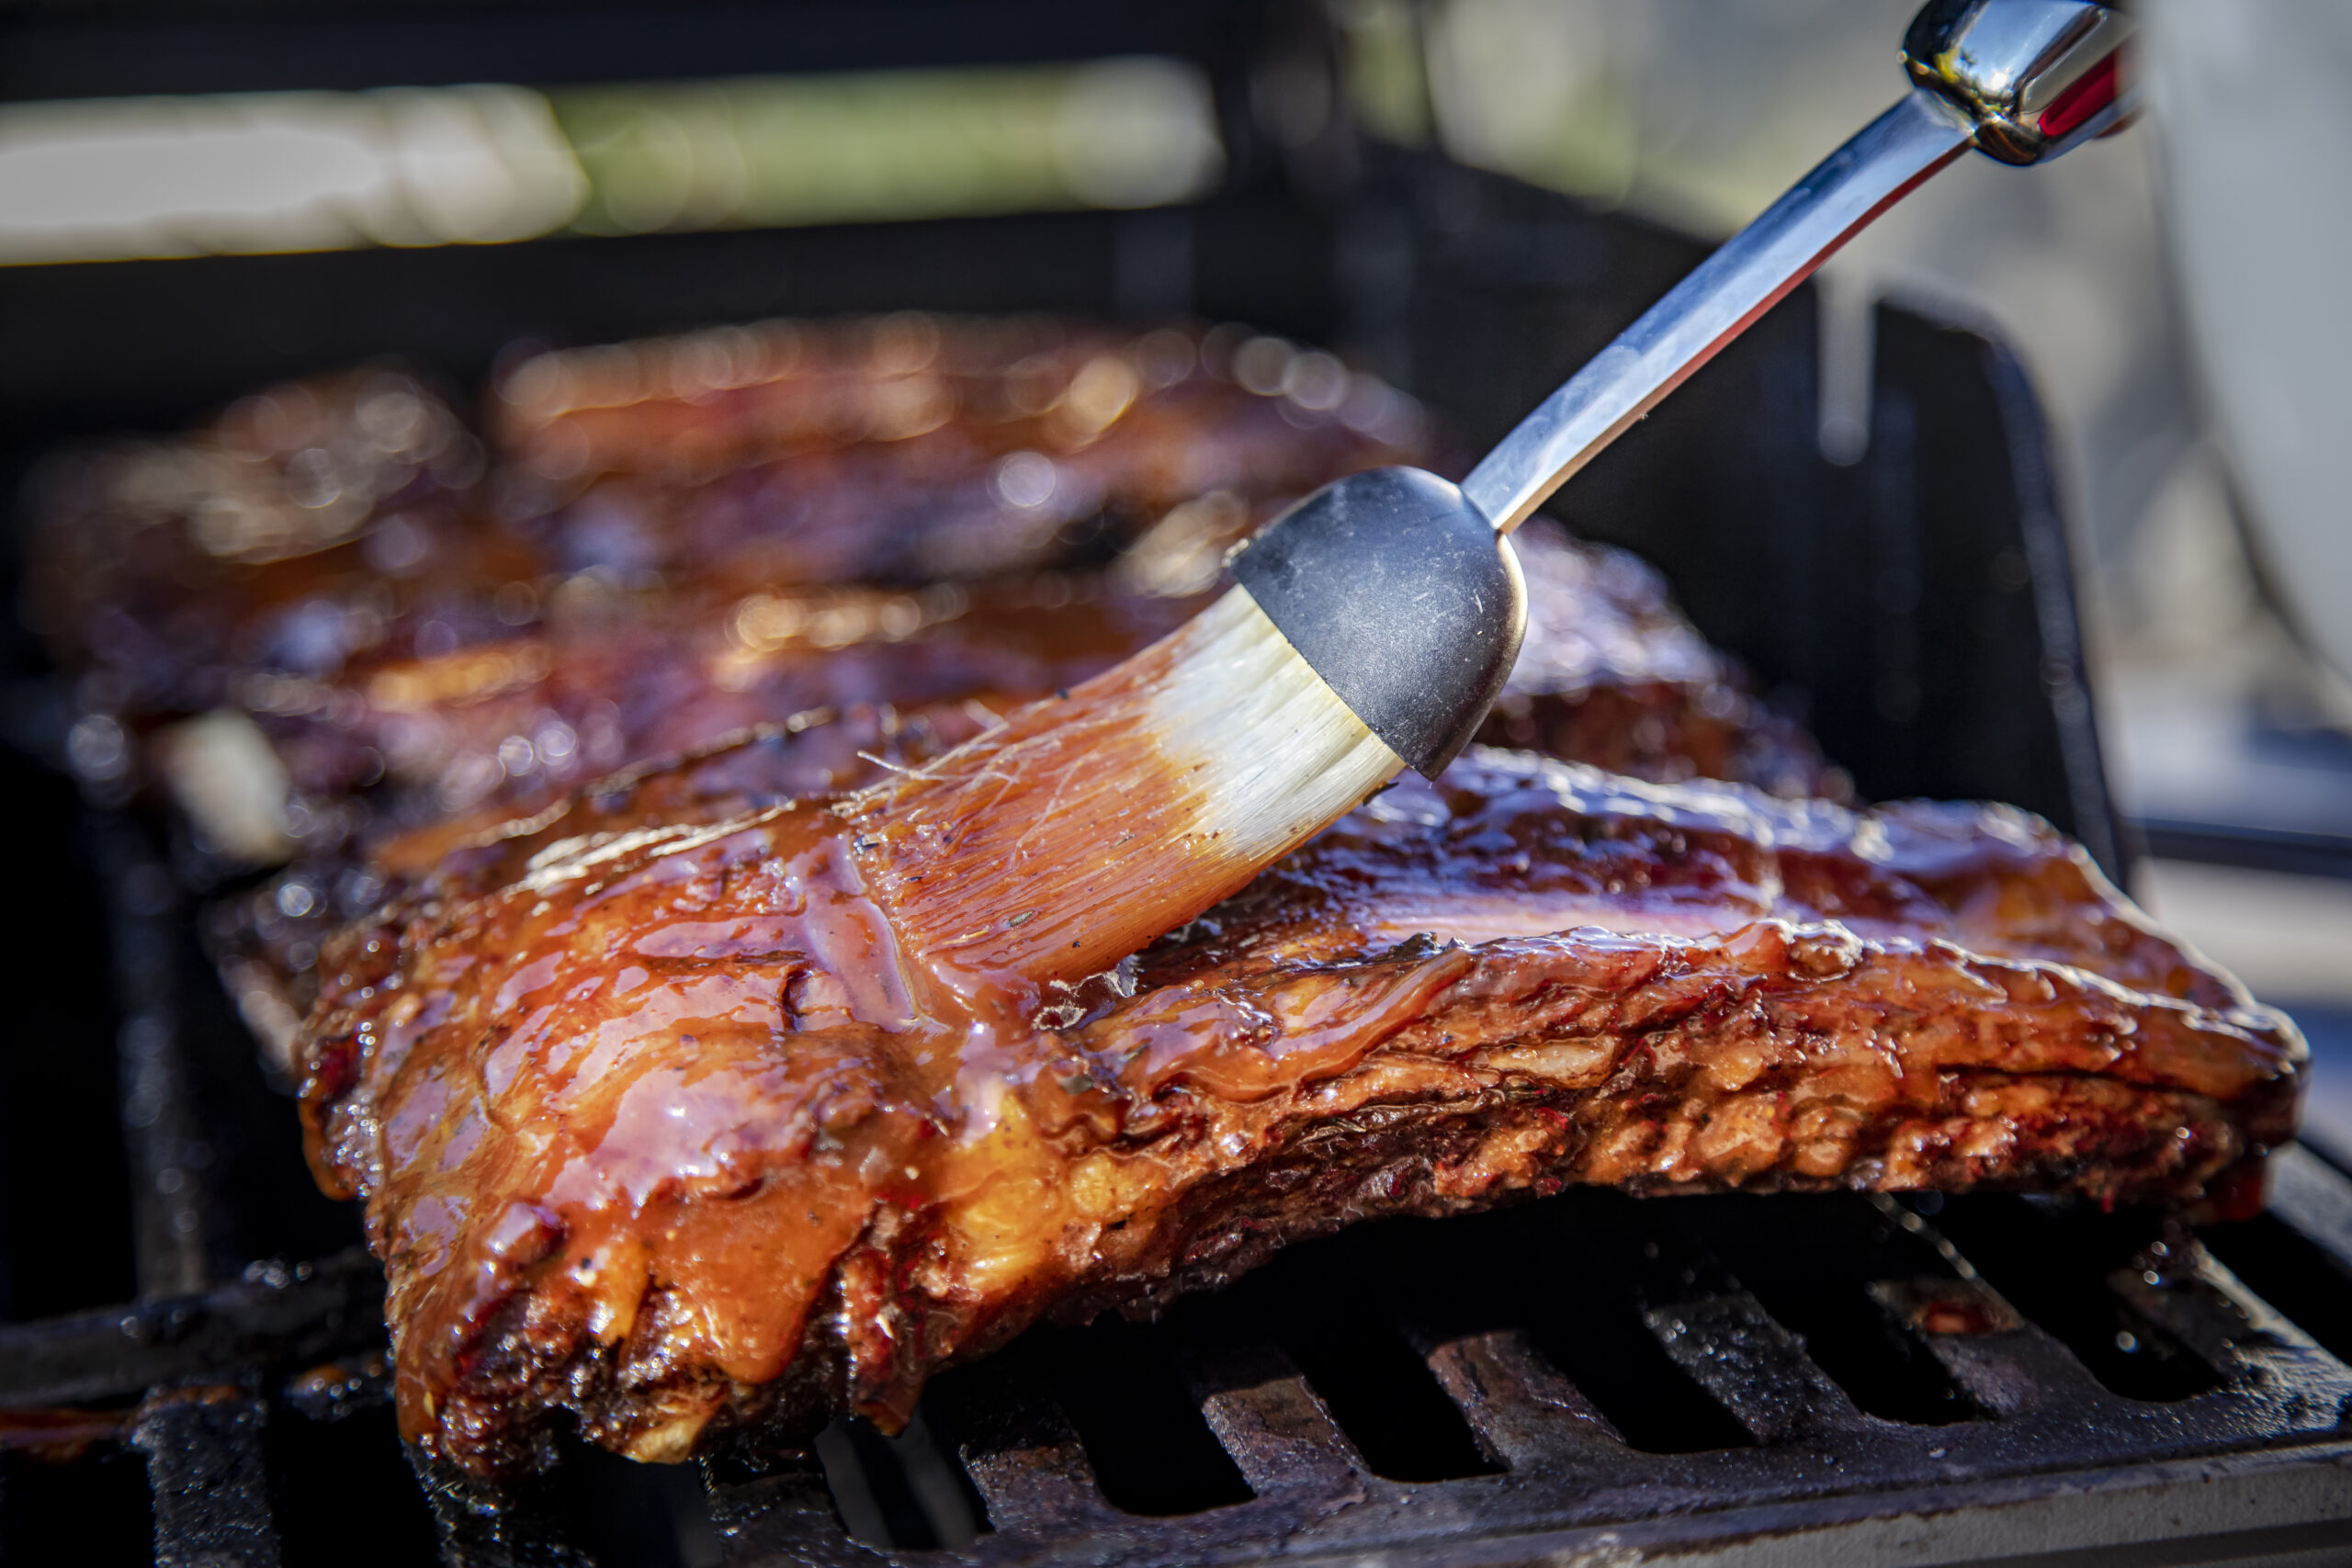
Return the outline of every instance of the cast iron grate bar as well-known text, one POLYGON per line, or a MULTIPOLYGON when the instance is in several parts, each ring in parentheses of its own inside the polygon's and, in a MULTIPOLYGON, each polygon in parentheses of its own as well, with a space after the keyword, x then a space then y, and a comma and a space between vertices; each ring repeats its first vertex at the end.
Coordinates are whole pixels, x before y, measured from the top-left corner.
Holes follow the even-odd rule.
POLYGON ((959 1456, 996 1532, 1050 1540, 1107 1528, 1118 1517, 1101 1495, 1089 1458, 1069 1418, 1046 1391, 1031 1360, 1033 1346, 1024 1341, 970 1367, 953 1371, 933 1382, 932 1394, 957 1430, 959 1456))
POLYGON ((1810 1359, 1803 1344, 1767 1314, 1751 1295, 1731 1292, 1650 1308, 1645 1320, 1676 1363, 1762 1443, 1781 1442, 1858 1427, 1863 1418, 1846 1393, 1810 1359))
POLYGON ((0 1325, 0 1406, 69 1404, 138 1393, 149 1388, 312 1363, 384 1343, 383 1280, 379 1267, 363 1251, 356 1249, 309 1265, 255 1265, 240 1282, 189 1295, 153 1298, 31 1324, 0 1325))
POLYGON ((1186 1383, 1206 1423, 1256 1498, 1290 1503, 1317 1513, 1354 1501, 1363 1495, 1357 1474, 1370 1468, 1359 1443, 1351 1442, 1317 1391, 1282 1351, 1271 1347, 1254 1347, 1204 1358, 1188 1358, 1186 1383))
POLYGON ((1512 1471, 1556 1474, 1585 1472, 1607 1463, 1628 1448, 1623 1437, 1589 1399, 1537 1348, 1525 1330, 1512 1329, 1487 1332, 1442 1342, 1424 1341, 1428 1362, 1441 1387, 1460 1409, 1485 1448, 1512 1471))
POLYGON ((159 1568, 279 1568, 278 1535, 271 1515, 263 1438, 269 1413, 268 1404, 232 1386, 201 1386, 159 1391, 148 1400, 132 1429, 132 1442, 146 1457, 154 1519, 154 1559, 159 1568))
POLYGON ((405 1454, 433 1513, 441 1559, 447 1568, 597 1568, 593 1559, 571 1543, 563 1524, 547 1506, 545 1483, 535 1481, 510 1487, 487 1483, 454 1466, 409 1446, 405 1454))
POLYGON ((118 995, 130 1004, 119 1030, 120 1114, 130 1176, 137 1280, 141 1295, 179 1295, 202 1290, 212 1277, 209 1251, 215 1233, 208 1173, 211 1155, 189 1094, 179 1028, 178 970, 174 959, 179 890, 168 870, 148 852, 139 827, 118 815, 96 820, 94 836, 107 889, 118 995))

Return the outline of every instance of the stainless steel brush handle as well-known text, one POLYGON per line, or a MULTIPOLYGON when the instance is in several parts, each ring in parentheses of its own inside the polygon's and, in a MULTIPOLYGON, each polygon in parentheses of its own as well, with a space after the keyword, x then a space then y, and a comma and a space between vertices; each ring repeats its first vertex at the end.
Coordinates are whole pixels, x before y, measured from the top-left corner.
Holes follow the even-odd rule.
POLYGON ((2110 7, 2086 0, 1931 0, 1905 33, 1904 59, 1916 88, 1821 164, 1702 265, 1525 419, 1463 482, 1463 492, 1503 534, 1512 531, 1576 471, 1808 276, 1858 231, 1972 146, 2012 164, 2044 162, 2113 127, 2131 107, 2116 74, 2116 53, 2132 25, 2110 7))
POLYGON ((2106 6, 2083 0, 1934 0, 1914 20, 1904 47, 1915 90, 1830 157, 1692 273, 1520 425, 1459 487, 1414 469, 1371 470, 1327 485, 1268 526, 1232 563, 1236 581, 1322 681, 1397 759, 1434 779, 1477 729, 1507 680, 1524 632, 1525 590, 1510 547, 1501 540, 1576 470, 1797 284, 1865 223, 1972 145, 2012 164, 2043 161, 2112 126, 2123 112, 2112 56, 2131 26, 2106 6))

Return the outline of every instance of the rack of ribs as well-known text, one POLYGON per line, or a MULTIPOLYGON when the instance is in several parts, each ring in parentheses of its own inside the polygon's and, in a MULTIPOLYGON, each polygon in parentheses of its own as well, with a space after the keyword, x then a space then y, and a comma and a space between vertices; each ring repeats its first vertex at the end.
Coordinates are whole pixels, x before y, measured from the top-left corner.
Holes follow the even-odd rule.
POLYGON ((1905 804, 1861 811, 1722 784, 1651 784, 1531 754, 1475 748, 1434 787, 1410 779, 1377 796, 1201 919, 1078 987, 954 984, 903 961, 861 873, 853 801, 794 792, 796 737, 773 732, 622 778, 446 854, 327 945, 321 997, 298 1042, 314 1168, 329 1190, 364 1199, 370 1240, 388 1268, 402 1430, 446 1458, 487 1472, 540 1462, 559 1419, 636 1458, 673 1461, 739 1434, 800 1435, 843 1409, 902 1421, 932 1371, 997 1348, 1033 1321, 1136 1311, 1231 1279, 1288 1243, 1378 1215, 1454 1213, 1591 1181, 1638 1190, 2003 1188, 2242 1213, 2258 1201, 2264 1152, 2292 1135, 2304 1051, 2290 1026, 2157 931, 2060 835, 2006 807, 1905 804))
MULTIPOLYGON (((1329 357, 1229 329, 1117 333, 1072 323, 899 317, 828 324, 792 322, 534 356, 501 377, 471 425, 424 379, 383 368, 266 389, 192 434, 63 457, 47 471, 28 598, 94 721, 119 727, 190 825, 199 869, 211 851, 231 889, 204 911, 207 942, 275 1069, 289 1070, 293 1032, 316 991, 319 943, 379 897, 392 843, 411 857, 542 809, 589 781, 770 722, 802 731, 795 791, 858 788, 967 702, 995 713, 1089 678, 1169 631, 1216 592, 1224 551, 1295 496, 1355 468, 1446 459, 1411 400, 1329 357), (243 871, 277 862, 283 871, 255 886, 243 871)), ((1755 700, 1735 661, 1705 644, 1641 561, 1540 525, 1521 536, 1532 604, 1526 649, 1486 737, 1655 779, 1727 777, 1797 795, 1841 787, 1804 734, 1755 700)))
MULTIPOLYGON (((43 470, 26 601, 93 723, 119 728, 139 763, 107 790, 153 782, 181 807, 198 854, 234 887, 204 911, 207 942, 273 1067, 285 1072, 327 931, 377 901, 394 842, 408 858, 544 808, 588 781, 772 722, 797 729, 795 793, 860 787, 970 702, 995 712, 1091 677, 1174 627, 1217 590, 1224 551, 1295 497, 1352 469, 1395 461, 1446 468, 1446 451, 1411 400, 1329 356, 1233 328, 1123 332, 1066 321, 899 316, 831 323, 785 321, 523 358, 485 391, 477 421, 428 379, 384 367, 264 389, 188 434, 63 456, 43 470), (257 886, 245 869, 284 863, 257 886)), ((1486 738, 1657 779, 1725 777, 1798 795, 1841 787, 1804 733, 1758 703, 1734 661, 1704 643, 1644 563, 1540 525, 1521 536, 1532 604, 1527 646, 1486 738)))
POLYGON ((1591 1180, 1639 1189, 1996 1186, 2242 1211, 2294 1118, 2301 1050, 2290 1027, 2156 932, 2058 836, 1998 807, 1838 807, 1841 778, 1677 612, 1647 567, 1534 525, 1519 536, 1532 604, 1526 649, 1483 740, 1439 785, 1396 785, 1197 922, 1080 987, 961 990, 899 960, 836 805, 1161 636, 1217 590, 1223 551, 1296 496, 1354 468, 1448 459, 1412 400, 1326 355, 1231 328, 1149 331, 910 316, 732 330, 528 357, 499 377, 472 422, 426 380, 381 367, 266 389, 191 434, 63 459, 46 470, 27 597, 89 721, 115 725, 167 794, 231 882, 206 919, 226 977, 276 1065, 298 1076, 321 1181, 360 1199, 390 1278, 403 1429, 484 1472, 537 1463, 561 1420, 639 1458, 674 1458, 740 1432, 797 1434, 844 1408, 897 1420, 935 1368, 985 1352, 1035 1320, 1154 1304, 1234 1276, 1285 1243, 1375 1214, 1451 1213, 1591 1180), (204 816, 225 778, 245 803, 240 847, 204 816))

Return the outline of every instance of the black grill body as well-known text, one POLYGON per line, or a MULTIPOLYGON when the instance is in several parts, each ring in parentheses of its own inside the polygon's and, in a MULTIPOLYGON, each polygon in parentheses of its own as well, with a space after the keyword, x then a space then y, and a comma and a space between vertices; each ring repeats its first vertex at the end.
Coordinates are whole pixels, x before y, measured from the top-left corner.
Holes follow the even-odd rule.
MULTIPOLYGON (((30 920, 8 951, 13 1026, 0 1057, 0 1546, 8 1562, 555 1564, 1835 1562, 2335 1561, 2352 1523, 2352 1181, 2311 1151, 2283 1154, 2269 1216, 2206 1231, 2012 1198, 1723 1197, 1641 1202, 1589 1190, 1468 1220, 1382 1224, 1295 1249, 1223 1294, 1182 1302, 1157 1325, 1046 1330, 940 1379, 905 1437, 841 1424, 806 1451, 729 1451, 691 1468, 639 1467, 575 1444, 548 1476, 495 1490, 405 1455, 390 1420, 379 1274, 349 1210, 318 1197, 302 1167, 293 1117, 202 957, 169 822, 82 802, 53 764, 74 697, 11 629, 5 784, 30 920)), ((1436 158, 1331 136, 1286 146, 1258 125, 1268 73, 1329 67, 1329 39, 1311 14, 1261 5, 988 9, 885 4, 757 9, 488 6, 217 8, 53 7, 1 17, 0 95, 483 80, 563 81, 1171 51, 1200 62, 1216 85, 1233 175, 1217 197, 1187 209, 8 271, 0 282, 0 457, 11 483, 56 444, 127 426, 170 428, 264 380, 387 353, 475 382, 510 339, 581 343, 764 314, 921 308, 1231 319, 1350 350, 1431 404, 1471 444, 1495 437, 1704 254, 1698 243, 1436 158)), ((1814 305, 1800 290, 1577 479, 1557 507, 1573 527, 1656 560, 1705 634, 1741 656, 1874 799, 1917 794, 2016 800, 2080 836, 2112 872, 2128 863, 2101 776, 2046 439, 2023 372, 1984 335, 1899 309, 1880 312, 1869 455, 1849 468, 1819 457, 1814 305)))

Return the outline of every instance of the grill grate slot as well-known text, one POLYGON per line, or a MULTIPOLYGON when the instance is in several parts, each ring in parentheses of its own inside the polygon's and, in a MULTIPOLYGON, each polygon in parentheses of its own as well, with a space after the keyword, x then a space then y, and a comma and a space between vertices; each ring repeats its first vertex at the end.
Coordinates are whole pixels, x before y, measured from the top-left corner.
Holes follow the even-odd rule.
POLYGON ((1645 1314, 1650 1307, 1730 1287, 1731 1280, 1685 1252, 1678 1240, 1639 1201, 1613 1192, 1582 1191, 1562 1195, 1571 1201, 1531 1214, 1546 1222, 1514 1260, 1524 1321, 1535 1349, 1583 1393, 1632 1448, 1653 1454, 1681 1454, 1751 1446, 1756 1437, 1670 1354, 1645 1314))
POLYGON ((1373 1475, 1416 1483, 1500 1472, 1502 1463, 1481 1445, 1461 1408, 1447 1393, 1399 1314, 1427 1304, 1429 1293, 1419 1287, 1419 1256, 1441 1239, 1442 1229, 1408 1224, 1373 1228, 1371 1247, 1347 1235, 1329 1239, 1300 1258, 1280 1258, 1214 1296, 1182 1301, 1169 1314, 1168 1324, 1187 1344, 1207 1353, 1254 1349, 1271 1340, 1287 1357, 1373 1475), (1395 1252, 1406 1247, 1416 1260, 1398 1268, 1395 1252))
POLYGON ((2223 1374, 2173 1334, 2118 1294, 2109 1280, 2120 1271, 2139 1272, 2145 1249, 2165 1243, 2159 1216, 2134 1213, 2099 1213, 2084 1204, 2069 1207, 2021 1198, 1977 1196, 1940 1202, 1929 1195, 1918 1209, 1936 1212, 1935 1223, 2017 1310, 2061 1340, 2104 1387, 2127 1399, 2165 1404, 2185 1400, 2222 1386, 2223 1374))
POLYGON ((154 1551, 154 1523, 144 1457, 130 1449, 101 1446, 74 1462, 55 1462, 16 1453, 0 1453, 0 1561, 12 1564, 46 1564, 59 1561, 60 1542, 72 1542, 71 1562, 83 1565, 138 1564, 151 1561, 154 1551))
POLYGON ((1300 1325, 1289 1325, 1280 1342, 1375 1476, 1403 1482, 1432 1482, 1498 1473, 1505 1467, 1481 1448, 1466 1419, 1430 1368, 1396 1326, 1363 1318, 1337 1317, 1322 1334, 1300 1325))
POLYGON ((1103 1497, 1122 1512, 1147 1517, 1182 1516, 1248 1501, 1256 1495, 1207 1423, 1181 1377, 1176 1342, 1165 1329, 1141 1328, 1110 1315, 1087 1328, 1056 1330, 1032 1337, 1031 1352, 1080 1437, 1103 1497))
POLYGON ((605 1568, 690 1568, 714 1560, 717 1532, 702 1485, 691 1465, 639 1463, 584 1441, 568 1440, 540 1503, 581 1555, 605 1568))
POLYGON ((1981 1412, 1917 1337, 1898 1326, 1859 1283, 1826 1288, 1791 1283, 1757 1294, 1765 1312, 1800 1337, 1811 1359, 1865 1413, 1887 1420, 1917 1426, 1939 1426, 1975 1418, 1981 1412))
POLYGON ((1810 1359, 1866 1414, 1910 1425, 1937 1426, 1972 1418, 1981 1414, 1918 1336, 1898 1322, 1870 1292, 1877 1281, 1951 1275, 1950 1267, 1936 1249, 1858 1196, 1788 1195, 1779 1201, 1801 1224, 1758 1228, 1752 1217, 1752 1206, 1738 1200, 1694 1199, 1677 1208, 1676 1218, 1723 1259, 1771 1318, 1800 1337, 1810 1359))
POLYGON ((951 1449, 942 1442, 926 1411, 919 1410, 903 1433, 888 1438, 862 1417, 836 1420, 814 1444, 844 1531, 854 1540, 878 1548, 926 1549, 967 1545, 987 1529, 985 1507, 951 1449))
POLYGON ((2266 1214, 2252 1221, 2215 1227, 2204 1235, 2206 1244, 2251 1292, 2269 1303, 2340 1360, 2352 1362, 2352 1278, 2330 1254, 2274 1215, 2266 1214))
POLYGON ((386 1462, 401 1450, 396 1421, 388 1403, 327 1418, 312 1419, 281 1404, 274 1413, 265 1437, 275 1514, 281 1530, 286 1568, 320 1568, 367 1561, 423 1564, 432 1562, 435 1548, 434 1517, 413 1476, 398 1462, 386 1462), (354 1537, 364 1536, 365 1551, 358 1550, 354 1537))
POLYGON ((154 1529, 154 1558, 159 1568, 212 1568, 232 1562, 242 1568, 279 1568, 278 1537, 272 1515, 263 1437, 269 1413, 267 1403, 230 1388, 200 1387, 159 1393, 149 1400, 133 1429, 133 1444, 146 1455, 154 1529))
POLYGON ((19 833, 15 876, 19 886, 41 889, 41 917, 26 920, 10 941, 21 975, 56 981, 11 987, 8 1049, 0 1050, 0 1315, 19 1319, 47 1317, 129 1297, 134 1291, 132 1193, 121 1141, 114 1011, 96 953, 107 926, 87 827, 80 822, 74 785, 56 773, 36 768, 12 748, 0 749, 0 777, 18 821, 74 825, 67 830, 19 833))
POLYGON ((1754 1436, 1669 1358, 1632 1298, 1601 1285, 1582 1300, 1563 1300, 1531 1325, 1534 1348, 1585 1395, 1631 1447, 1653 1454, 1682 1454, 1751 1445, 1754 1436))

